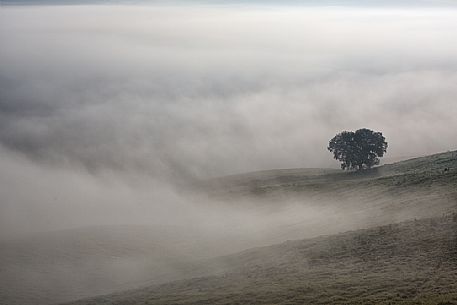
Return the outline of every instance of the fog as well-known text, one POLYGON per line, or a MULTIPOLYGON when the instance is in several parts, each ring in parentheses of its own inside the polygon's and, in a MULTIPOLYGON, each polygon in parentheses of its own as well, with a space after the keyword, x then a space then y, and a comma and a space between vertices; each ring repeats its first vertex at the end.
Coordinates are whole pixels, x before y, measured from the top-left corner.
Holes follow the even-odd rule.
MULTIPOLYGON (((237 6, 200 5, 156 5, 2 6, 0 10, 0 234, 3 239, 41 232, 91 226, 127 225, 172 226, 178 232, 191 233, 215 245, 205 256, 234 252, 252 246, 352 228, 342 209, 304 199, 282 199, 281 208, 252 203, 255 199, 238 199, 237 204, 213 198, 192 189, 195 184, 220 176, 276 168, 338 168, 327 148, 328 140, 338 132, 365 127, 382 131, 389 144, 387 158, 418 156, 455 149, 457 145, 457 85, 457 11, 453 8, 394 8, 261 6, 252 4, 237 6), (295 223, 317 224, 314 230, 288 235, 281 229, 295 223)), ((358 215, 357 226, 366 215, 358 215)))
MULTIPOLYGON (((417 156, 456 148, 457 42, 454 31, 457 24, 454 9, 336 8, 247 6, 243 7, 195 6, 119 6, 22 7, 2 7, 0 11, 0 87, 0 143, 2 147, 2 166, 19 166, 12 172, 25 177, 36 175, 30 168, 40 167, 40 181, 58 190, 78 171, 91 174, 77 179, 92 189, 102 184, 97 202, 112 202, 110 189, 119 187, 105 184, 106 175, 128 180, 134 176, 144 185, 157 183, 168 188, 193 180, 263 169, 305 167, 337 167, 326 148, 329 139, 337 132, 365 127, 382 131, 389 142, 388 157, 417 156)), ((22 190, 20 195, 31 198, 19 199, 19 192, 2 191, 2 206, 31 205, 36 192, 17 181, 17 185, 7 188, 22 190)), ((10 171, 2 169, 2 179, 13 183, 10 171)), ((136 183, 125 182, 126 192, 135 192, 136 183)), ((65 202, 58 201, 55 207, 65 213, 65 202)), ((14 220, 2 208, 2 216, 15 224, 14 220)), ((52 212, 41 210, 52 219, 52 212)))

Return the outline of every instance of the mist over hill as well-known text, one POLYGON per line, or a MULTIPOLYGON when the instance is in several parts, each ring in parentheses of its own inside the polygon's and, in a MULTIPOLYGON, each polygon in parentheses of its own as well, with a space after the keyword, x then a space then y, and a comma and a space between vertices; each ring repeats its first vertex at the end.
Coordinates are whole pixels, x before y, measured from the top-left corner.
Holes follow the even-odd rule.
POLYGON ((211 276, 198 277, 145 288, 68 303, 75 305, 98 304, 108 305, 135 304, 233 304, 239 303, 262 304, 330 304, 449 304, 454 304, 457 300, 456 288, 457 264, 457 218, 456 213, 440 217, 386 226, 305 240, 290 241, 277 245, 249 250, 233 255, 218 258, 206 264, 221 266, 222 271, 211 276))
POLYGON ((316 301, 318 289, 304 280, 309 276, 328 288, 320 301, 350 303, 354 295, 345 295, 351 282, 362 295, 384 301, 436 299, 437 290, 446 293, 445 302, 453 302, 453 283, 443 283, 456 275, 452 255, 456 206, 457 88, 457 12, 452 1, 162 1, 9 1, 0 2, 0 303, 45 305, 102 295, 93 302, 101 303, 123 302, 125 289, 147 287, 147 295, 132 291, 133 302, 186 302, 186 293, 193 295, 189 302, 231 303, 260 298, 254 287, 258 278, 262 292, 271 291, 264 300, 299 301, 303 291, 311 291, 306 300, 316 301), (341 131, 367 128, 382 132, 389 144, 384 165, 365 171, 343 172, 327 149, 329 140, 341 131), (408 283, 393 288, 385 283, 403 274, 408 283), (316 270, 295 269, 307 261, 321 263, 316 270), (424 271, 414 267, 415 262, 431 262, 433 266, 424 271), (326 283, 319 280, 337 274, 337 283, 326 283), (392 164, 388 160, 403 160, 405 156, 421 157, 392 164), (373 229, 344 235, 338 233, 369 228, 373 229), (279 288, 270 290, 270 274, 279 288), (374 279, 363 285, 365 271, 374 279), (310 240, 325 233, 334 237, 310 240), (327 250, 338 250, 336 257, 330 256, 327 250), (435 238, 431 249, 425 241, 435 238), (379 263, 369 263, 379 254, 379 263), (436 255, 441 248, 447 255, 436 255), (270 265, 258 263, 266 258, 270 265))
POLYGON ((455 134, 457 113, 456 90, 457 45, 454 36, 456 10, 342 8, 328 7, 267 9, 253 5, 248 8, 204 6, 95 6, 5 6, 0 9, 0 64, 0 150, 2 206, 1 234, 5 236, 86 225, 197 221, 206 218, 204 211, 186 203, 188 195, 182 195, 184 187, 212 177, 273 168, 338 168, 326 149, 329 140, 339 131, 366 127, 382 131, 390 145, 386 157, 429 154, 454 149, 457 145, 455 134))
MULTIPOLYGON (((0 242, 0 297, 9 304, 52 304, 143 287, 153 287, 144 291, 122 292, 99 299, 95 304, 123 304, 127 302, 140 303, 152 297, 154 303, 201 302, 202 298, 222 303, 217 290, 222 289, 231 304, 234 296, 247 289, 252 292, 242 296, 246 300, 260 300, 272 277, 283 283, 275 293, 277 299, 306 297, 315 302, 318 297, 313 288, 307 292, 284 290, 285 286, 298 287, 315 279, 322 285, 331 285, 321 274, 323 266, 297 268, 301 264, 327 259, 336 251, 337 255, 331 259, 331 264, 339 264, 343 275, 363 268, 365 274, 378 277, 379 281, 362 284, 360 278, 353 276, 350 282, 360 291, 382 285, 389 278, 405 271, 412 280, 415 271, 413 265, 398 271, 407 260, 425 259, 430 268, 423 272, 452 279, 455 268, 450 256, 446 256, 441 247, 453 254, 457 248, 454 215, 457 205, 457 150, 383 166, 363 173, 349 173, 326 169, 303 169, 273 170, 235 175, 202 181, 199 187, 200 196, 188 196, 185 203, 193 207, 193 211, 187 210, 189 218, 199 223, 190 223, 171 206, 180 224, 154 221, 157 225, 103 225, 47 232, 0 242), (381 225, 385 227, 360 232, 331 236, 330 246, 337 249, 327 249, 327 239, 289 242, 271 247, 234 253, 255 247, 263 247, 293 239, 302 239, 381 225), (385 271, 378 271, 365 261, 381 256, 387 266, 385 271), (295 245, 308 244, 311 249, 303 257, 295 245), (253 277, 264 287, 256 289, 250 281, 253 277), (442 274, 436 264, 440 263, 450 267, 442 274), (396 226, 391 224, 414 220, 414 224, 396 226), (212 288, 214 282, 231 288, 212 288), (192 297, 182 290, 183 285, 192 291, 192 297), (425 242, 433 238, 436 242, 435 247, 425 242), (416 222, 431 217, 436 220, 416 222), (173 281, 188 279, 185 283, 173 281)), ((418 288, 406 282, 398 292, 400 296, 427 291, 426 297, 436 297, 429 289, 440 289, 447 293, 453 284, 444 285, 436 283, 418 288)), ((389 291, 387 299, 395 298, 396 292, 389 291)), ((348 300, 354 299, 355 295, 349 294, 348 300)), ((262 299, 268 303, 271 295, 262 299)), ((341 294, 337 288, 333 296, 341 294)), ((384 263, 376 262, 377 268, 384 263)))

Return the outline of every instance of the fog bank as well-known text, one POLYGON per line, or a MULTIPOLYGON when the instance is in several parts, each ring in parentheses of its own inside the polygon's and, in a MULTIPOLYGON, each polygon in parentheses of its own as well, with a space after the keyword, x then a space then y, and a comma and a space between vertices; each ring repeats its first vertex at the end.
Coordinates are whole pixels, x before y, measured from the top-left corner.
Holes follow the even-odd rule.
MULTIPOLYGON (((274 168, 313 167, 338 167, 326 148, 329 139, 339 131, 367 127, 383 132, 389 143, 388 157, 415 156, 456 148, 457 45, 454 30, 457 25, 456 10, 439 9, 279 7, 273 8, 250 5, 244 7, 198 6, 92 6, 1 7, 0 12, 0 129, 3 231, 23 226, 56 227, 111 223, 154 223, 165 219, 170 223, 185 222, 184 218, 165 217, 177 213, 193 215, 194 206, 182 193, 182 186, 196 180, 242 172, 274 168)), ((189 223, 199 222, 199 218, 187 217, 189 223)))
POLYGON ((273 10, 251 7, 247 9, 200 7, 81 6, 77 7, 7 7, 1 9, 0 92, 1 144, 38 162, 83 166, 92 171, 107 169, 143 171, 152 176, 205 177, 269 168, 306 167, 326 167, 335 165, 326 149, 327 140, 340 130, 366 127, 383 131, 389 143, 389 156, 420 155, 455 148, 456 82, 456 42, 454 35, 456 10, 441 10, 280 8, 273 10))

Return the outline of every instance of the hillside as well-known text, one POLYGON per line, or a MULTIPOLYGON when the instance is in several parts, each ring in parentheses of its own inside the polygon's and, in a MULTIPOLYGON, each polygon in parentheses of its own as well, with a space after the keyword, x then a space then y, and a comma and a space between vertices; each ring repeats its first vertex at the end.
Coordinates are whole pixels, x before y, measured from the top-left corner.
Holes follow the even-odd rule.
POLYGON ((75 305, 101 304, 105 305, 126 304, 389 304, 393 303, 408 304, 457 304, 457 231, 457 214, 441 217, 407 222, 341 234, 298 241, 289 241, 278 245, 254 249, 210 261, 206 264, 222 266, 228 270, 219 275, 173 282, 140 290, 134 290, 119 294, 71 303, 75 305))
MULTIPOLYGON (((217 216, 213 221, 220 222, 219 213, 230 219, 232 213, 242 215, 246 228, 238 228, 229 221, 215 232, 203 227, 199 231, 183 227, 123 226, 91 227, 39 234, 27 238, 0 242, 0 298, 7 304, 51 304, 152 285, 154 287, 144 291, 132 291, 132 300, 149 300, 151 304, 162 303, 183 303, 189 291, 197 304, 224 303, 221 294, 233 303, 236 298, 247 300, 260 298, 259 293, 265 293, 265 297, 291 298, 302 289, 315 291, 319 285, 328 285, 325 280, 337 266, 342 277, 333 289, 328 288, 327 297, 339 295, 345 281, 350 281, 356 287, 371 292, 384 275, 389 279, 400 275, 428 277, 422 270, 415 270, 413 265, 421 259, 429 260, 433 265, 440 256, 434 251, 452 242, 454 232, 452 218, 441 218, 457 211, 457 152, 449 152, 385 165, 362 173, 327 169, 297 169, 264 171, 218 178, 202 182, 198 188, 198 197, 188 196, 189 200, 202 199, 201 206, 217 216), (386 257, 386 249, 399 249, 410 242, 411 256, 386 257), (374 248, 356 259, 353 254, 362 251, 357 243, 360 238, 374 248), (379 255, 389 272, 379 272, 381 262, 366 265, 372 255, 379 255), (320 256, 327 257, 317 269, 309 269, 310 263, 320 256), (240 254, 219 257, 246 249, 280 243, 280 245, 250 250, 240 254), (292 245, 310 245, 311 252, 301 253, 292 245), (433 221, 419 221, 390 226, 389 224, 432 217, 433 221), (376 227, 385 226, 377 229, 334 235, 341 232, 376 227), (426 240, 440 242, 434 249, 427 249, 426 240), (361 284, 362 278, 369 279, 373 272, 373 277, 366 287, 361 284), (172 281, 212 275, 196 280, 177 282, 172 281), (368 270, 368 275, 353 270, 368 270), (251 286, 260 284, 258 292, 251 286), (333 236, 309 239, 321 235, 333 236), (294 239, 301 241, 282 243, 294 239), (331 259, 331 253, 339 254, 331 259), (170 297, 176 293, 176 300, 170 297), (155 286, 168 282, 165 286, 155 286)), ((107 297, 108 304, 124 304, 125 293, 107 297)), ((451 264, 449 273, 442 276, 452 277, 453 265, 445 258, 445 264, 451 264)), ((317 302, 316 293, 309 293, 310 302, 317 302)), ((377 287, 380 296, 387 293, 385 288, 377 287)), ((322 295, 322 300, 331 300, 322 295)))
POLYGON ((240 237, 240 233, 222 232, 206 232, 201 228, 194 228, 175 226, 107 225, 38 233, 24 238, 0 241, 0 305, 42 305, 53 304, 155 284, 186 278, 197 275, 210 274, 220 268, 193 268, 200 261, 217 256, 235 252, 257 245, 255 237, 249 236, 240 237))
POLYGON ((294 236, 298 231, 304 236, 326 232, 324 226, 331 227, 328 231, 364 225, 369 227, 380 223, 385 225, 369 229, 364 229, 340 234, 282 243, 278 245, 257 248, 240 253, 194 264, 190 273, 213 273, 212 276, 199 277, 74 303, 74 305, 97 304, 272 304, 295 304, 299 303, 322 304, 388 304, 392 303, 413 304, 457 304, 457 218, 455 214, 457 203, 457 160, 455 151, 382 166, 367 172, 359 173, 355 172, 347 173, 333 170, 311 169, 276 170, 225 177, 210 181, 203 186, 213 198, 223 198, 229 204, 271 205, 296 200, 302 204, 313 204, 317 202, 334 210, 341 204, 345 214, 335 213, 316 230, 317 223, 299 223, 292 226, 293 230, 282 231, 283 236, 294 236), (340 227, 329 224, 343 216, 340 227), (390 224, 405 219, 415 219, 397 224, 390 224), (424 219, 428 214, 435 217, 424 219))
POLYGON ((30 237, 0 242, 0 304, 16 305, 37 304, 53 304, 85 297, 138 287, 146 284, 161 283, 183 277, 182 267, 197 259, 208 257, 209 249, 204 236, 196 236, 196 232, 169 227, 121 225, 112 226, 89 227, 36 234, 30 237))
POLYGON ((239 235, 228 232, 218 232, 214 235, 199 228, 192 228, 180 226, 105 225, 39 233, 19 239, 0 241, 0 304, 17 305, 30 305, 53 304, 148 285, 189 277, 195 271, 191 268, 196 261, 242 250, 256 244, 252 236, 241 239, 239 235))
POLYGON ((322 197, 339 197, 346 192, 353 194, 362 193, 370 193, 374 187, 379 187, 381 192, 385 190, 398 192, 398 189, 405 187, 424 188, 429 189, 433 187, 448 190, 447 186, 454 185, 457 180, 457 150, 424 157, 416 158, 381 166, 361 172, 344 172, 340 170, 328 169, 292 169, 270 170, 218 178, 206 182, 202 187, 207 189, 214 196, 227 196, 260 195, 279 196, 283 193, 294 193, 322 197))
POLYGON ((344 231, 388 224, 416 218, 435 217, 455 211, 457 204, 457 152, 453 151, 408 160, 382 166, 361 172, 347 172, 331 169, 293 169, 273 170, 223 177, 207 181, 201 185, 211 199, 222 201, 230 205, 248 207, 252 209, 266 210, 277 213, 290 211, 292 215, 277 233, 276 242, 286 239, 297 239, 315 236, 319 234, 332 234, 344 231))

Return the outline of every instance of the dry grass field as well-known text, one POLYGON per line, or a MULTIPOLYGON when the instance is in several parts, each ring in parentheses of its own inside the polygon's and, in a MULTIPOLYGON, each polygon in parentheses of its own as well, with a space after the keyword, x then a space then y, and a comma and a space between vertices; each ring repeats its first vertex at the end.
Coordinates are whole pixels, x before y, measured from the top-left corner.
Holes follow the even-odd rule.
POLYGON ((345 198, 339 202, 349 204, 349 198, 357 198, 357 207, 371 198, 374 203, 367 203, 369 208, 375 207, 388 213, 405 213, 410 209, 412 215, 433 215, 433 217, 419 217, 369 228, 299 240, 288 241, 275 245, 250 249, 240 253, 197 262, 184 268, 190 278, 71 303, 75 305, 104 304, 314 304, 457 304, 457 219, 456 208, 457 176, 455 151, 383 166, 364 173, 343 173, 330 170, 292 170, 272 171, 221 178, 211 186, 212 196, 230 196, 240 198, 254 194, 271 204, 286 193, 293 193, 298 196, 313 196, 328 203, 330 198, 345 198))
POLYGON ((241 253, 208 261, 205 267, 217 265, 226 270, 219 275, 194 278, 98 298, 71 303, 75 305, 105 304, 282 304, 457 304, 457 214, 442 217, 411 221, 363 230, 297 241, 290 241, 277 245, 248 250, 241 253))
POLYGON ((203 182, 198 186, 208 198, 207 202, 232 207, 246 206, 246 211, 267 210, 272 221, 268 235, 262 231, 255 236, 243 235, 212 237, 174 227, 122 226, 91 227, 38 234, 29 238, 0 241, 0 296, 5 305, 52 304, 82 299, 78 304, 291 304, 301 303, 332 304, 402 303, 409 304, 453 304, 456 281, 456 244, 457 178, 457 152, 449 152, 386 165, 364 172, 346 172, 324 169, 299 169, 266 171, 219 178, 203 182), (286 222, 274 223, 275 217, 287 209, 286 222), (300 215, 301 211, 315 213, 310 216, 300 215), (97 295, 107 296, 86 300, 97 295), (242 241, 235 246, 235 238, 242 241))

